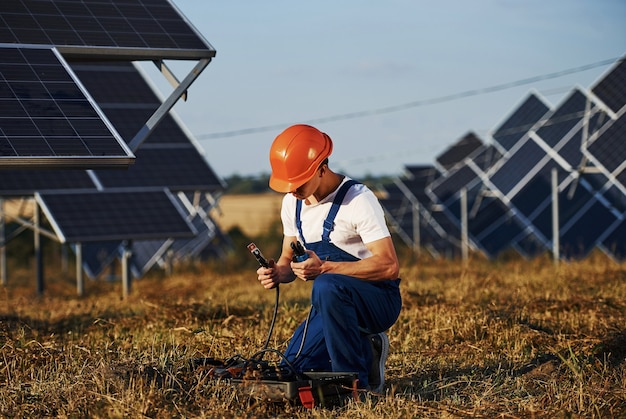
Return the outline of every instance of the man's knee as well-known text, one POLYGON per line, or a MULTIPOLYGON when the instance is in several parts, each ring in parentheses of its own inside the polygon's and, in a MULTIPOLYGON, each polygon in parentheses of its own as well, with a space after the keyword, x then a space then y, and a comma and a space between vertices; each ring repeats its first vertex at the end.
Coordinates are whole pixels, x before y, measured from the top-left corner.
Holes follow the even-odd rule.
POLYGON ((320 301, 327 303, 339 298, 343 292, 340 283, 338 280, 337 275, 331 274, 323 274, 315 278, 312 291, 312 301, 314 305, 320 301))

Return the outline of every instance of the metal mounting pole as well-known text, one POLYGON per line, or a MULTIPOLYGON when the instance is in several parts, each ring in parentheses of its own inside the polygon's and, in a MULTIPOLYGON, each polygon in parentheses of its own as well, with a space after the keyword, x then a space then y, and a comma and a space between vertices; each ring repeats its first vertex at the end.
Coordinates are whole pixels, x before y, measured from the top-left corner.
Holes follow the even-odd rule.
POLYGON ((132 253, 130 241, 126 240, 123 242, 122 259, 122 278, 123 294, 123 298, 126 299, 130 295, 131 287, 131 279, 130 260, 132 253))
POLYGON ((34 217, 34 243, 36 270, 36 277, 37 285, 36 283, 37 294, 41 296, 44 292, 44 283, 43 260, 43 254, 41 234, 41 210, 39 205, 35 200, 34 217))
POLYGON ((468 216, 467 193, 467 188, 462 188, 460 193, 461 229, 461 243, 462 259, 465 263, 468 259, 469 248, 468 231, 468 216))
POLYGON ((82 243, 76 243, 75 247, 76 261, 76 269, 77 291, 77 296, 83 296, 84 292, 84 279, 82 265, 83 261, 82 260, 82 243))
POLYGON ((560 254, 560 248, 559 207, 558 182, 558 173, 556 168, 553 168, 551 172, 552 196, 552 245, 553 259, 555 264, 559 264, 560 254))
POLYGON ((412 206, 412 210, 413 220, 412 218, 413 226, 413 245, 415 254, 418 256, 420 255, 421 244, 420 227, 420 217, 419 210, 420 208, 419 203, 415 202, 412 206))
POLYGON ((6 217, 4 211, 4 199, 0 198, 0 275, 3 287, 8 285, 7 268, 6 239, 6 217))

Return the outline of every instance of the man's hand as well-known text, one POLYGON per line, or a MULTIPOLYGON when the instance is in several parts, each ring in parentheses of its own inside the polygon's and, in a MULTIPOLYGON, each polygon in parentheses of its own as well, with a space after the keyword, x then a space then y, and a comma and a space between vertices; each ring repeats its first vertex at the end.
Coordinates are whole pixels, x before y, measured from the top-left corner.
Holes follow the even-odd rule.
POLYGON ((322 267, 323 263, 317 255, 311 250, 306 251, 308 258, 302 262, 290 262, 291 269, 296 276, 305 281, 313 280, 322 273, 322 267))
POLYGON ((278 278, 278 272, 275 261, 272 258, 269 262, 269 266, 268 268, 260 266, 257 270, 258 279, 262 286, 267 289, 271 289, 275 287, 279 284, 278 278))
POLYGON ((287 264, 282 257, 277 264, 273 259, 269 259, 269 268, 261 267, 257 269, 258 280, 264 288, 269 289, 275 288, 279 283, 287 283, 293 281, 295 277, 288 263, 287 264))

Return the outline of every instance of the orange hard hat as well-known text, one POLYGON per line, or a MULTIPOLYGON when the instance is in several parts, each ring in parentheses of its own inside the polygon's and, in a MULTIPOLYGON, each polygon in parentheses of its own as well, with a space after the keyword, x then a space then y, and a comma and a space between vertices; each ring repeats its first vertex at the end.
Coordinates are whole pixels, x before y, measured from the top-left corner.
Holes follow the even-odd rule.
POLYGON ((272 170, 269 182, 270 187, 275 191, 285 193, 293 191, 311 179, 315 174, 320 164, 331 154, 333 147, 332 140, 328 135, 309 125, 299 124, 289 127, 276 137, 270 149, 270 162, 272 170))

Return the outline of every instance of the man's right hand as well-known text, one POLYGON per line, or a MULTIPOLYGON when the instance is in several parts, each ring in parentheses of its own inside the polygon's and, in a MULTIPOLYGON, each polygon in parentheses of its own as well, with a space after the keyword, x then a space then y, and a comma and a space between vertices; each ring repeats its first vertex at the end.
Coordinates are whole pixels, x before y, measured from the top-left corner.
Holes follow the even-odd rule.
POLYGON ((275 288, 279 283, 279 279, 278 270, 275 261, 272 259, 270 259, 268 269, 262 266, 257 269, 258 280, 264 288, 269 289, 275 288))

